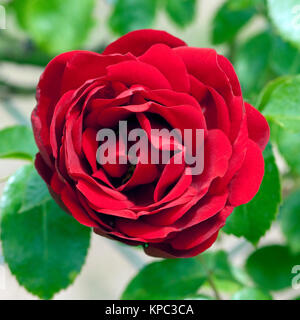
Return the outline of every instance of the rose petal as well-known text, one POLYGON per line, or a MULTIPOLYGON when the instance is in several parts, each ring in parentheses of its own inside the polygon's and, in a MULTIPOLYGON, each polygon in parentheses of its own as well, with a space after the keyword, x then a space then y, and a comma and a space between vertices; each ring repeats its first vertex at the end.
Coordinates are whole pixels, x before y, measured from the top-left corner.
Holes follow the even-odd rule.
POLYGON ((82 148, 85 155, 94 173, 97 169, 96 154, 98 146, 98 142, 96 140, 97 131, 96 130, 91 128, 87 128, 83 133, 82 138, 82 148))
POLYGON ((203 83, 212 87, 218 91, 226 100, 230 98, 233 94, 230 82, 227 76, 218 63, 218 56, 215 50, 211 49, 203 48, 179 47, 179 48, 172 49, 181 57, 185 64, 189 73, 198 79, 203 83))
POLYGON ((136 84, 143 85, 149 88, 154 89, 171 89, 171 85, 162 73, 156 68, 148 64, 138 61, 127 61, 116 64, 108 66, 107 69, 107 79, 115 81, 120 81, 128 85, 132 85, 136 84))
POLYGON ((190 88, 189 78, 187 72, 185 65, 179 56, 174 53, 169 47, 163 44, 155 44, 149 49, 141 56, 139 57, 139 61, 149 64, 155 67, 164 75, 171 85, 175 91, 184 92, 188 92, 190 88))
POLYGON ((183 41, 175 37, 164 31, 155 30, 147 29, 141 30, 133 31, 125 35, 114 42, 107 46, 103 53, 104 54, 108 54, 119 53, 124 54, 129 52, 136 56, 142 55, 145 52, 153 45, 159 43, 165 44, 172 48, 186 45, 183 41))
POLYGON ((249 139, 247 152, 242 166, 233 178, 229 186, 230 195, 229 196, 229 201, 232 206, 238 206, 246 203, 250 201, 255 195, 258 191, 263 178, 264 172, 264 160, 262 154, 262 152, 256 143, 249 139))
POLYGON ((270 134, 270 129, 268 124, 265 118, 259 111, 249 104, 245 103, 246 110, 247 116, 248 130, 249 138, 258 144, 258 146, 262 149, 260 150, 264 150, 269 140, 270 134))
POLYGON ((67 207, 69 211, 76 220, 80 222, 80 223, 89 227, 97 227, 98 225, 94 220, 90 218, 86 212, 81 206, 76 199, 76 196, 74 192, 69 187, 65 187, 61 194, 61 199, 66 207, 67 207))
POLYGON ((154 257, 169 258, 186 258, 193 257, 201 253, 211 247, 214 242, 215 242, 218 236, 218 232, 217 232, 213 235, 207 240, 196 247, 193 248, 189 250, 175 250, 175 249, 170 246, 172 245, 162 243, 156 244, 152 244, 152 243, 145 247, 144 248, 145 253, 149 255, 154 257))

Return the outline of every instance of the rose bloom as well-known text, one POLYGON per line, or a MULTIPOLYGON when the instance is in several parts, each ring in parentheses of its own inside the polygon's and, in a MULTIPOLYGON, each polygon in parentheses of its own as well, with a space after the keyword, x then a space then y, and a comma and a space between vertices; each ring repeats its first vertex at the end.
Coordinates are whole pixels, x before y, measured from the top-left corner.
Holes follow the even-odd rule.
MULTIPOLYGON (((37 105, 32 114, 32 123, 39 152, 36 157, 35 165, 57 203, 82 224, 93 228, 97 234, 131 245, 142 245, 147 254, 158 257, 192 257, 204 251, 214 243, 220 230, 235 207, 249 202, 258 191, 264 174, 264 161, 262 153, 269 139, 269 127, 264 117, 253 107, 243 100, 240 84, 231 63, 223 56, 217 54, 215 50, 189 47, 181 40, 163 31, 151 30, 139 30, 127 34, 109 45, 102 54, 86 51, 74 51, 61 54, 49 63, 40 79, 37 90, 37 105), (196 176, 188 174, 186 163, 176 164, 173 157, 168 164, 144 164, 140 161, 135 165, 117 163, 100 165, 95 158, 100 144, 96 139, 97 133, 101 128, 116 128, 120 120, 128 120, 128 127, 144 129, 147 133, 149 144, 162 148, 151 135, 151 128, 199 129, 204 129, 204 171, 196 176)), ((122 143, 120 136, 115 145, 122 143)))

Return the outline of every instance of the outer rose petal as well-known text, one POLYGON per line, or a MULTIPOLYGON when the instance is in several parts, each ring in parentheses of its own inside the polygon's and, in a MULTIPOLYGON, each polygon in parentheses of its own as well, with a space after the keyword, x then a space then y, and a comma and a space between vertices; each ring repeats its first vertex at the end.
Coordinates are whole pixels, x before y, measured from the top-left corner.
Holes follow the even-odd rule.
POLYGON ((170 245, 162 243, 163 244, 151 244, 147 247, 144 248, 145 253, 146 253, 151 256, 155 257, 172 258, 184 258, 193 257, 201 253, 206 250, 213 245, 216 240, 218 236, 218 232, 216 232, 216 233, 204 242, 200 244, 200 245, 189 250, 177 250, 171 247, 170 245))
POLYGON ((111 65, 112 65, 129 60, 134 60, 135 58, 131 56, 127 55, 102 55, 97 53, 86 51, 80 51, 75 54, 68 61, 63 75, 61 92, 63 93, 71 89, 77 88, 79 87, 88 80, 101 77, 106 74, 106 68, 111 65))
POLYGON ((173 49, 183 60, 186 66, 188 71, 191 75, 195 77, 205 84, 211 86, 228 99, 232 94, 233 87, 229 79, 224 71, 218 63, 218 56, 215 50, 211 49, 201 48, 184 47, 181 47, 173 49))
POLYGON ((262 114, 256 109, 254 107, 247 103, 245 103, 247 118, 248 128, 248 132, 249 138, 256 142, 261 149, 262 151, 265 148, 269 140, 270 134, 270 129, 268 124, 266 120, 262 114))
POLYGON ((217 218, 219 216, 215 216, 197 225, 185 230, 180 233, 172 240, 171 239, 171 244, 174 249, 181 250, 187 250, 197 246, 207 240, 217 232, 220 228, 224 226, 225 220, 217 218))
POLYGON ((241 87, 238 78, 232 65, 229 60, 225 57, 221 55, 218 55, 217 59, 218 63, 229 79, 232 86, 233 91, 236 96, 241 96, 242 94, 241 87))
POLYGON ((183 46, 186 46, 185 42, 173 36, 166 32, 157 30, 146 29, 144 30, 139 30, 131 32, 125 35, 114 42, 107 46, 103 53, 104 54, 111 54, 118 53, 125 54, 129 52, 134 55, 137 56, 141 55, 149 49, 153 45, 158 43, 165 44, 171 48, 183 46))
POLYGON ((89 227, 96 227, 99 225, 89 217, 85 211, 78 202, 75 194, 70 187, 66 187, 63 191, 61 195, 61 199, 63 203, 68 209, 74 218, 82 224, 89 227))
POLYGON ((230 193, 229 200, 232 206, 238 206, 244 204, 248 202, 255 196, 258 191, 262 181, 264 173, 264 160, 262 152, 255 142, 249 139, 247 152, 242 166, 233 178, 229 186, 230 193))
POLYGON ((37 153, 35 160, 35 167, 39 174, 48 185, 50 185, 50 183, 53 173, 44 160, 40 153, 37 153))

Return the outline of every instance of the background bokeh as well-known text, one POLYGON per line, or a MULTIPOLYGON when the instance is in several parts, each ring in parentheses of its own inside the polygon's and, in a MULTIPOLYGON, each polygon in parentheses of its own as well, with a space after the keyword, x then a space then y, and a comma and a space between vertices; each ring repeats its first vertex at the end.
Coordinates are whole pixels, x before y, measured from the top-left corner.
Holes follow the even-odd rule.
MULTIPOLYGON (((173 1, 161 0, 63 0, 34 1, 26 0, 0 1, 6 10, 6 29, 0 31, 0 129, 16 124, 29 125, 30 114, 35 105, 35 87, 44 67, 53 56, 65 51, 79 48, 101 52, 106 45, 121 35, 131 30, 148 27, 164 30, 186 41, 190 46, 215 48, 218 52, 229 57, 235 66, 242 83, 244 94, 249 102, 255 103, 259 93, 267 82, 280 76, 300 73, 300 55, 298 50, 278 36, 265 13, 264 1, 254 0, 229 1, 238 4, 244 3, 246 8, 249 1, 257 1, 255 15, 251 9, 243 9, 242 13, 236 14, 225 10, 217 20, 215 15, 225 2, 224 0, 173 1)), ((93 234, 91 245, 85 266, 73 285, 56 295, 54 299, 118 299, 128 282, 142 266, 153 259, 146 256, 142 251, 123 246, 93 234)), ((300 160, 291 160, 290 154, 300 153, 296 145, 293 150, 289 150, 286 160, 275 148, 277 162, 281 172, 285 177, 283 188, 287 195, 294 188, 300 172, 300 160)), ((245 241, 223 234, 221 239, 214 246, 228 251, 234 264, 239 265, 253 248, 245 241)), ((37 299, 19 285, 1 259, 0 266, 5 269, 5 288, 0 289, 0 299, 37 299)), ((19 160, 6 160, 0 159, 0 194, 4 188, 4 179, 25 163, 19 160)), ((283 237, 276 224, 258 244, 283 243, 283 237)), ((274 296, 287 299, 297 293, 287 290, 274 296)), ((295 144, 299 143, 299 136, 293 135, 295 144)), ((282 144, 283 150, 287 146, 282 144)))

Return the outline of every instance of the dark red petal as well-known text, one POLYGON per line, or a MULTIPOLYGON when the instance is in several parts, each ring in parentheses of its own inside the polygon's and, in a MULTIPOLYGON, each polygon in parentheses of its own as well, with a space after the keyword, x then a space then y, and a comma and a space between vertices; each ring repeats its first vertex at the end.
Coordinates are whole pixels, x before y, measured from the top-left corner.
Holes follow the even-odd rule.
POLYGON ((170 232, 170 227, 160 227, 148 224, 140 220, 132 221, 128 219, 120 219, 116 220, 116 225, 117 229, 121 231, 124 234, 131 237, 136 238, 140 238, 144 240, 145 241, 150 241, 156 242, 161 240, 165 238, 170 232))
MULTIPOLYGON (((61 87, 63 75, 68 61, 69 61, 76 55, 82 51, 72 51, 59 55, 49 62, 40 78, 37 88, 37 92, 38 108, 40 113, 44 115, 50 115, 47 119, 48 121, 52 119, 51 118, 55 106, 61 95, 61 87)), ((50 122, 47 123, 50 124, 50 122)))
POLYGON ((228 103, 229 112, 230 116, 231 124, 230 139, 233 143, 236 140, 244 120, 246 112, 242 96, 233 96, 231 100, 228 103))
POLYGON ((111 177, 118 178, 122 177, 128 170, 129 168, 128 162, 127 155, 125 151, 125 146, 122 139, 119 139, 114 146, 114 147, 111 145, 112 148, 109 156, 113 158, 110 162, 108 158, 108 162, 104 164, 102 164, 102 166, 106 173, 108 173, 111 177))
POLYGON ((110 191, 114 192, 114 198, 111 193, 110 195, 108 192, 108 188, 106 188, 107 192, 105 192, 99 188, 98 188, 93 184, 83 180, 80 180, 77 184, 77 188, 82 194, 93 206, 98 208, 101 209, 101 208, 105 209, 118 210, 129 208, 132 204, 127 200, 122 198, 118 199, 116 198, 117 194, 117 192, 112 190, 110 191))
POLYGON ((218 219, 218 215, 197 225, 178 233, 174 239, 172 239, 170 243, 174 249, 179 250, 186 250, 190 249, 199 245, 210 238, 214 234, 225 224, 225 220, 218 219))
POLYGON ((167 129, 158 121, 151 119, 151 114, 146 115, 145 113, 137 113, 136 116, 139 123, 141 127, 146 133, 149 141, 154 148, 150 148, 151 154, 155 152, 159 152, 159 150, 170 151, 170 150, 180 152, 184 149, 183 145, 183 141, 181 141, 180 136, 175 133, 174 135, 171 135, 169 131, 163 129, 167 129), (152 129, 156 129, 155 131, 151 131, 152 129), (150 122, 149 117, 151 120, 150 122))
POLYGON ((55 106, 61 96, 61 89, 63 73, 64 73, 67 62, 80 51, 73 51, 59 55, 49 62, 40 78, 37 88, 36 99, 37 97, 37 107, 32 111, 31 119, 35 138, 40 151, 44 159, 49 166, 51 165, 51 158, 50 160, 51 149, 49 139, 49 129, 55 106))
POLYGON ((63 131, 66 118, 67 112, 70 107, 75 91, 76 90, 71 90, 63 95, 58 102, 55 108, 51 122, 50 131, 50 143, 52 148, 52 152, 54 157, 57 158, 58 154, 58 149, 61 144, 61 138, 63 134, 63 131))
POLYGON ((266 146, 269 140, 270 134, 270 129, 268 124, 265 118, 259 111, 249 104, 245 103, 247 117, 248 129, 249 138, 258 144, 258 145, 263 151, 266 146))
POLYGON ((87 128, 83 133, 82 138, 82 148, 85 155, 93 171, 93 172, 97 171, 97 167, 96 154, 98 146, 98 142, 96 140, 97 131, 96 130, 91 128, 87 128))
POLYGON ((35 167, 37 170, 39 174, 48 185, 50 185, 50 183, 53 173, 52 169, 47 165, 40 153, 37 153, 35 160, 35 167))
POLYGON ((185 65, 179 56, 174 53, 169 47, 163 44, 155 44, 141 56, 140 55, 139 60, 145 63, 152 65, 158 69, 168 80, 174 90, 180 92, 188 92, 190 88, 189 77, 185 65))
POLYGON ((229 80, 227 76, 218 63, 218 56, 215 50, 211 49, 201 48, 184 47, 181 47, 173 49, 183 60, 186 66, 189 73, 198 79, 203 83, 212 87, 224 96, 226 100, 230 98, 233 94, 231 85, 229 80))
POLYGON ((162 172, 155 189, 154 194, 154 200, 155 202, 159 201, 168 187, 179 179, 183 173, 185 169, 185 164, 182 160, 182 156, 181 154, 177 154, 172 158, 171 158, 169 163, 165 165, 163 172, 162 172), (181 162, 182 163, 174 161, 178 158, 181 162))
POLYGON ((173 187, 167 194, 166 196, 161 199, 162 201, 169 202, 173 201, 175 199, 180 197, 188 188, 191 185, 192 181, 192 176, 187 168, 182 175, 178 181, 173 187))
POLYGON ((114 188, 114 187, 109 180, 106 173, 103 168, 101 168, 92 174, 93 177, 98 179, 102 182, 106 184, 112 188, 113 190, 114 188))
POLYGON ((61 78, 62 83, 61 94, 71 89, 75 89, 79 87, 83 84, 88 80, 98 78, 104 76, 106 73, 106 69, 108 66, 116 64, 125 61, 135 59, 129 55, 102 55, 94 52, 84 51, 80 51, 72 55, 72 56, 67 62, 62 79, 61 78))
POLYGON ((156 164, 152 164, 150 163, 144 164, 140 162, 138 162, 131 178, 124 184, 117 189, 118 190, 120 191, 132 189, 134 187, 138 187, 142 185, 151 183, 156 180, 159 174, 158 168, 157 168, 156 164))
POLYGON ((51 188, 56 194, 60 195, 62 191, 65 186, 64 180, 61 177, 58 172, 54 172, 54 173, 51 179, 50 186, 51 184, 51 188))
POLYGON ((230 81, 232 89, 234 93, 234 95, 239 96, 243 95, 242 94, 241 87, 238 78, 232 65, 229 60, 225 57, 221 55, 218 55, 217 57, 218 63, 227 76, 230 81))
POLYGON ((191 75, 189 75, 190 79, 190 83, 191 87, 190 92, 193 97, 200 103, 203 100, 207 93, 207 86, 203 84, 200 80, 195 77, 191 75))
POLYGON ((143 112, 148 111, 152 104, 152 102, 147 102, 143 104, 134 105, 130 105, 120 106, 116 108, 114 107, 107 108, 101 111, 97 116, 97 124, 105 128, 110 128, 115 126, 118 125, 120 120, 123 120, 127 118, 131 115, 135 113, 139 113, 143 112))
POLYGON ((69 187, 65 187, 62 192, 61 195, 61 199, 64 204, 75 219, 80 222, 80 223, 89 227, 97 227, 98 225, 94 220, 89 217, 85 210, 81 207, 80 203, 76 200, 76 195, 73 190, 69 187))
POLYGON ((210 189, 210 193, 219 193, 224 191, 224 190, 230 182, 232 178, 235 174, 241 167, 243 163, 247 150, 248 139, 247 120, 245 114, 240 129, 239 134, 232 147, 232 155, 229 162, 228 169, 223 177, 216 179, 210 189))
POLYGON ((203 173, 199 176, 194 176, 193 180, 198 186, 200 190, 208 188, 208 187, 213 179, 224 176, 228 168, 229 160, 232 154, 232 148, 230 142, 224 133, 220 130, 215 129, 208 131, 208 135, 204 143, 204 169, 203 173))
POLYGON ((197 246, 189 250, 176 250, 173 248, 168 244, 163 243, 155 244, 150 244, 144 248, 145 253, 149 255, 154 257, 171 258, 186 258, 193 257, 201 253, 211 247, 216 240, 218 236, 218 232, 217 232, 209 238, 209 239, 197 246))
POLYGON ((179 105, 189 105, 194 106, 196 107, 194 108, 201 109, 199 104, 197 100, 192 96, 189 94, 181 92, 177 92, 172 90, 162 89, 156 89, 158 90, 154 90, 145 92, 145 96, 149 99, 157 102, 168 107, 179 105))
POLYGON ((181 250, 188 250, 196 247, 205 242, 223 227, 227 218, 232 212, 233 208, 229 206, 227 206, 214 216, 197 225, 178 233, 178 235, 170 241, 170 243, 174 249, 181 250))
POLYGON ((128 85, 132 85, 137 84, 145 86, 152 89, 171 89, 171 85, 164 75, 155 67, 145 63, 138 61, 127 61, 112 65, 107 67, 107 79, 115 81, 120 81, 128 85))
POLYGON ((236 174, 232 180, 229 186, 230 195, 229 196, 229 201, 232 206, 238 206, 246 203, 250 201, 255 195, 259 189, 261 183, 263 178, 264 172, 264 160, 262 154, 262 152, 256 143, 251 140, 248 140, 248 146, 246 155, 243 164, 241 168, 236 174))
POLYGON ((145 52, 153 45, 159 43, 165 44, 172 48, 186 45, 183 41, 175 37, 164 31, 155 30, 147 29, 130 32, 109 45, 107 47, 102 54, 108 54, 119 53, 124 54, 129 52, 136 56, 142 55, 145 52))
POLYGON ((166 107, 153 103, 149 109, 149 112, 155 113, 161 116, 174 128, 178 129, 180 132, 184 141, 184 129, 191 129, 192 135, 192 141, 193 145, 188 143, 185 145, 187 148, 187 152, 191 153, 191 147, 193 147, 193 151, 198 150, 201 148, 203 141, 197 141, 202 139, 196 140, 196 129, 203 129, 205 137, 207 133, 206 128, 206 122, 203 114, 201 110, 197 109, 193 106, 189 105, 179 105, 171 107, 166 107))
POLYGON ((131 209, 137 211, 139 216, 147 215, 150 213, 148 212, 154 213, 162 211, 162 210, 170 208, 187 203, 189 201, 193 201, 193 200, 197 195, 198 191, 195 187, 191 186, 188 187, 188 188, 181 197, 179 197, 174 200, 170 202, 166 202, 166 197, 157 202, 151 203, 145 206, 146 205, 137 205, 131 209))
POLYGON ((177 230, 183 230, 194 226, 213 217, 222 210, 223 210, 226 204, 228 196, 228 192, 227 191, 222 194, 210 197, 206 196, 189 210, 183 218, 175 223, 177 230))
POLYGON ((230 120, 228 107, 222 96, 218 92, 212 88, 208 87, 207 89, 209 93, 206 97, 201 104, 202 108, 205 108, 204 114, 206 121, 208 129, 221 129, 228 137, 230 132, 230 120))
POLYGON ((195 197, 183 204, 176 206, 170 208, 162 209, 157 213, 153 214, 153 213, 143 216, 143 220, 148 223, 153 225, 164 226, 172 225, 173 223, 179 219, 185 214, 186 214, 191 207, 198 201, 196 197, 195 197))

